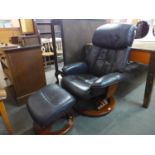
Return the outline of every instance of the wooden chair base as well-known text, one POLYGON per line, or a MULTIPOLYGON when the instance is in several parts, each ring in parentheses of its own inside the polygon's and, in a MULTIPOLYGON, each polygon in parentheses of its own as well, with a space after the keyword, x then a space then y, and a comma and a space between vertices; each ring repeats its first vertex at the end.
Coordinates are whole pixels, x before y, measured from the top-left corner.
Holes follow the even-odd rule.
POLYGON ((67 122, 62 129, 56 131, 52 131, 52 125, 54 124, 50 124, 48 127, 44 128, 40 127, 38 124, 34 123, 33 128, 36 133, 36 134, 43 135, 61 135, 65 134, 72 128, 74 120, 74 116, 72 115, 67 115, 67 122))
POLYGON ((102 101, 100 100, 96 102, 99 104, 98 108, 93 110, 92 109, 90 110, 91 109, 84 110, 86 109, 82 110, 84 109, 78 109, 79 113, 83 115, 90 116, 94 117, 101 116, 105 115, 109 113, 114 109, 115 101, 113 97, 111 97, 106 101, 102 101), (108 103, 105 103, 106 102, 108 103))

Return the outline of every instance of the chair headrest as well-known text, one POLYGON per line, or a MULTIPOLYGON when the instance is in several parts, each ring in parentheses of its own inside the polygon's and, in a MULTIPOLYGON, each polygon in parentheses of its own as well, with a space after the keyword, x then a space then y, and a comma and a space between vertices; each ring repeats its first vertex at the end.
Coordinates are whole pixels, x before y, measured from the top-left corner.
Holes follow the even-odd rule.
POLYGON ((134 39, 135 33, 135 26, 127 24, 106 24, 97 28, 95 32, 94 33, 92 41, 95 46, 98 46, 103 48, 116 49, 120 49, 125 48, 132 45, 134 39))

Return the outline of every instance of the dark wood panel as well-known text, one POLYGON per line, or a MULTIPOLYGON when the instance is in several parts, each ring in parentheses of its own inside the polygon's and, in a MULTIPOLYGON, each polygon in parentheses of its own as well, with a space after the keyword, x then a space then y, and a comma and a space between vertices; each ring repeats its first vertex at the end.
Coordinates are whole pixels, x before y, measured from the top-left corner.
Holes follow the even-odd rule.
POLYGON ((46 84, 45 79, 45 75, 44 68, 43 64, 42 53, 40 49, 40 46, 32 46, 34 47, 30 47, 14 49, 4 50, 4 51, 7 61, 9 67, 7 69, 4 65, 3 68, 4 72, 6 75, 11 81, 13 85, 15 92, 16 99, 19 101, 21 99, 29 95, 33 92, 39 89, 45 85, 46 84))
POLYGON ((18 51, 16 51, 8 53, 8 57, 9 61, 13 76, 14 82, 14 86, 16 91, 16 95, 19 97, 29 94, 45 85, 45 77, 44 73, 43 66, 42 58, 40 49, 36 48, 38 49, 33 49, 18 51))
POLYGON ((67 64, 76 62, 81 61, 81 58, 83 54, 82 51, 84 45, 92 42, 92 38, 93 34, 98 26, 105 24, 106 21, 104 20, 91 20, 85 19, 81 20, 69 19, 65 19, 63 20, 62 21, 62 25, 64 41, 64 63, 67 64))

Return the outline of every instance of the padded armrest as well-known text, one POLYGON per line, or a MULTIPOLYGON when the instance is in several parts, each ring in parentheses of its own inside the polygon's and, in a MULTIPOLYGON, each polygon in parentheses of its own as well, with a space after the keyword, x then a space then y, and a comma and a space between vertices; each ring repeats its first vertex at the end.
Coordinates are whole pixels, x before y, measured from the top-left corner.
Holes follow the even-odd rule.
POLYGON ((124 69, 124 73, 134 73, 132 72, 142 70, 146 67, 144 67, 145 65, 139 63, 133 62, 131 62, 128 64, 127 65, 124 69))
POLYGON ((91 88, 95 88, 93 89, 98 88, 104 88, 110 86, 119 82, 124 78, 124 75, 122 73, 114 72, 116 73, 111 73, 103 76, 98 79, 92 84, 91 88))
POLYGON ((88 69, 88 65, 86 63, 82 62, 77 62, 79 63, 74 63, 64 66, 62 70, 65 76, 66 75, 74 75, 87 73, 88 69))

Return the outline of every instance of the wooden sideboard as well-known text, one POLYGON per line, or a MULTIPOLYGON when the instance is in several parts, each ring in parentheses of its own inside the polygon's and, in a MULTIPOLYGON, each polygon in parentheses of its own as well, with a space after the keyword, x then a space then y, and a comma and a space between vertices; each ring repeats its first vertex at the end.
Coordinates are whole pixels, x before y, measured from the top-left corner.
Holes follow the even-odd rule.
POLYGON ((0 61, 2 65, 3 71, 5 74, 6 78, 5 78, 8 83, 13 87, 14 94, 16 99, 17 99, 17 103, 21 104, 20 103, 20 101, 24 98, 28 96, 33 92, 39 89, 45 85, 46 84, 45 79, 45 75, 43 63, 41 49, 40 51, 40 46, 28 46, 30 47, 8 48, 0 48, 0 61))

